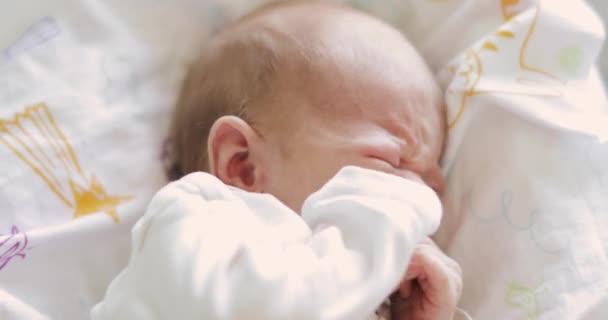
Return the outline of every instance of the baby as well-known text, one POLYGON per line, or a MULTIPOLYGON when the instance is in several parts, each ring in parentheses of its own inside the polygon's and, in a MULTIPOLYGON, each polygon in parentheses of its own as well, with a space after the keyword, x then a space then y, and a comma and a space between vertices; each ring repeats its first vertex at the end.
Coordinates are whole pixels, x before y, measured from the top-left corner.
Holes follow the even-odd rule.
POLYGON ((380 316, 395 319, 452 319, 462 287, 459 265, 442 253, 427 237, 436 230, 442 213, 438 196, 444 184, 438 165, 445 131, 444 111, 440 92, 423 60, 398 31, 364 13, 322 2, 292 1, 266 5, 229 26, 208 43, 201 59, 193 67, 185 83, 173 119, 171 133, 172 179, 184 178, 165 187, 154 197, 146 214, 133 229, 131 262, 109 286, 105 299, 92 310, 93 319, 366 319, 390 295, 390 312, 380 316))

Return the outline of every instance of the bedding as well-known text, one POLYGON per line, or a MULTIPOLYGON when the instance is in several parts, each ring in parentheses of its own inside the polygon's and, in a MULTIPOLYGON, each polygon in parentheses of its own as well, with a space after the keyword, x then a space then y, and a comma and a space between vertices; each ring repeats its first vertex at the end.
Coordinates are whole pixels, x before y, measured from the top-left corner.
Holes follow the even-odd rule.
MULTIPOLYGON (((519 0, 440 0, 374 1, 352 0, 347 2, 379 16, 403 30, 428 60, 445 89, 450 127, 443 165, 448 182, 446 215, 436 240, 463 266, 466 281, 461 306, 477 319, 600 319, 608 313, 608 283, 601 271, 608 269, 608 152, 605 142, 608 106, 596 64, 604 36, 600 19, 583 1, 519 0)), ((4 3, 0 33, 0 289, 0 319, 83 319, 104 293, 109 282, 128 262, 130 227, 141 216, 151 196, 165 183, 160 152, 170 111, 185 70, 213 31, 263 1, 230 0, 122 1, 23 0, 4 3)))
MULTIPOLYGON (((487 34, 446 62, 443 54, 433 54, 439 77, 446 91, 449 133, 442 166, 448 182, 444 200, 446 214, 436 241, 463 266, 465 287, 460 306, 477 319, 599 319, 608 314, 605 304, 608 298, 608 244, 606 236, 608 207, 608 143, 608 105, 594 66, 605 36, 599 18, 581 1, 531 1, 511 7, 514 2, 503 1, 493 20, 492 15, 484 14, 488 28, 487 34)), ((424 40, 421 49, 430 56, 437 44, 447 43, 451 21, 424 40)), ((470 6, 460 6, 458 15, 469 20, 478 20, 480 2, 470 2, 470 6)))
POLYGON ((111 36, 112 25, 106 25, 94 16, 83 17, 71 8, 64 16, 58 12, 38 18, 8 42, 4 36, 0 68, 0 155, 2 161, 0 180, 0 281, 0 289, 11 299, 0 299, 0 319, 33 319, 28 315, 15 316, 15 310, 29 310, 53 319, 86 319, 90 306, 96 302, 112 277, 123 267, 128 255, 129 231, 150 197, 164 181, 158 148, 163 124, 158 113, 163 104, 169 105, 167 87, 153 83, 154 79, 136 80, 132 69, 140 75, 154 70, 128 62, 136 55, 144 62, 138 43, 111 36), (88 19, 89 30, 72 27, 73 19, 88 19), (93 41, 104 37, 113 39, 105 42, 93 41), (17 307, 12 301, 21 301, 25 307, 17 307))

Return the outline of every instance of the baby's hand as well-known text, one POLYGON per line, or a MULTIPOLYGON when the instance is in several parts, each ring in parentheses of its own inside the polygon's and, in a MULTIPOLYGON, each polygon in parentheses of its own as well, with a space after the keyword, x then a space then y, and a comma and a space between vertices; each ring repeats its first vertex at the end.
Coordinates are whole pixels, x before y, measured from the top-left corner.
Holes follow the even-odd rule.
POLYGON ((404 279, 398 291, 391 298, 392 320, 450 320, 455 312, 462 288, 462 278, 460 266, 453 260, 447 256, 436 246, 432 240, 428 239, 418 245, 414 252, 404 279))

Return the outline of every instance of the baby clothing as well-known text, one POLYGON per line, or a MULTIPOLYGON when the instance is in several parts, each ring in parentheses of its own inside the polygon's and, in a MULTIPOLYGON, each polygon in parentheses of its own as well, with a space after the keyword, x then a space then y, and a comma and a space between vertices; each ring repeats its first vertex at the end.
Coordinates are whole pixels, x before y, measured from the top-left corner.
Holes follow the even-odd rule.
POLYGON ((380 172, 354 167, 346 167, 303 203, 301 217, 271 195, 246 192, 226 185, 215 177, 205 173, 194 173, 166 186, 154 197, 146 213, 132 230, 132 251, 128 265, 111 283, 103 300, 94 307, 91 313, 93 320, 150 319, 241 319, 340 320, 366 319, 396 287, 403 276, 415 245, 435 231, 439 224, 442 212, 441 203, 433 190, 423 184, 380 172))

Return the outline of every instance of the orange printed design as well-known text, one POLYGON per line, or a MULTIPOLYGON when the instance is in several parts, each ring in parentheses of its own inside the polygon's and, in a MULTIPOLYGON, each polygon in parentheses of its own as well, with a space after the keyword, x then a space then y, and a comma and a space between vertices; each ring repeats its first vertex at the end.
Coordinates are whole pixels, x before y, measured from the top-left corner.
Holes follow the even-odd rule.
MULTIPOLYGON (((526 62, 526 54, 533 36, 536 30, 541 11, 541 0, 537 0, 534 17, 533 18, 524 37, 523 43, 519 51, 519 66, 520 70, 538 74, 559 82, 563 83, 558 77, 545 70, 535 67, 526 62)), ((501 0, 504 20, 505 22, 509 22, 512 18, 525 10, 529 7, 529 1, 515 0, 501 0), (505 14, 506 12, 510 12, 510 14, 505 14)), ((515 39, 515 34, 508 31, 499 31, 496 35, 506 38, 515 39)), ((517 79, 521 82, 525 82, 527 79, 517 79)))
POLYGON ((455 126, 460 119, 464 112, 468 99, 477 94, 476 88, 483 74, 483 65, 478 53, 474 50, 470 50, 466 54, 460 68, 456 73, 457 78, 454 81, 460 82, 458 86, 462 95, 458 111, 453 119, 448 119, 448 127, 451 128, 455 126))
POLYGON ((561 81, 555 76, 544 70, 534 67, 530 65, 526 62, 526 53, 532 37, 533 36, 537 26, 541 11, 540 0, 538 2, 535 15, 531 24, 525 37, 524 42, 520 50, 519 63, 521 70, 524 70, 543 75, 554 80, 561 81))
POLYGON ((522 9, 527 1, 517 0, 500 0, 501 10, 502 10, 502 14, 504 21, 509 21, 516 16, 521 13, 523 9, 522 9))
MULTIPOLYGON (((448 93, 452 94, 457 93, 462 95, 458 109, 454 117, 448 120, 448 127, 453 128, 458 122, 462 116, 466 107, 468 99, 473 96, 481 94, 490 94, 494 93, 554 97, 559 97, 561 93, 550 86, 565 84, 558 77, 545 70, 533 66, 526 61, 527 52, 531 41, 536 29, 541 12, 540 1, 536 5, 536 13, 525 34, 519 52, 517 66, 522 74, 512 81, 517 84, 516 90, 479 90, 478 86, 483 77, 485 54, 500 54, 500 46, 509 44, 504 42, 521 41, 522 37, 509 30, 511 26, 518 22, 512 21, 495 32, 481 43, 477 49, 469 50, 460 61, 460 66, 448 65, 448 72, 454 76, 454 84, 448 93), (542 87, 548 85, 546 89, 542 87)), ((509 21, 527 7, 521 0, 501 0, 503 14, 505 21, 509 21)))
POLYGON ((100 183, 95 175, 85 175, 70 143, 58 126, 47 105, 43 103, 26 107, 24 112, 17 112, 12 119, 0 119, 0 142, 6 146, 38 176, 58 198, 63 204, 72 209, 74 218, 98 212, 106 212, 117 224, 119 221, 116 208, 122 203, 133 198, 130 196, 113 196, 108 194, 100 183))

